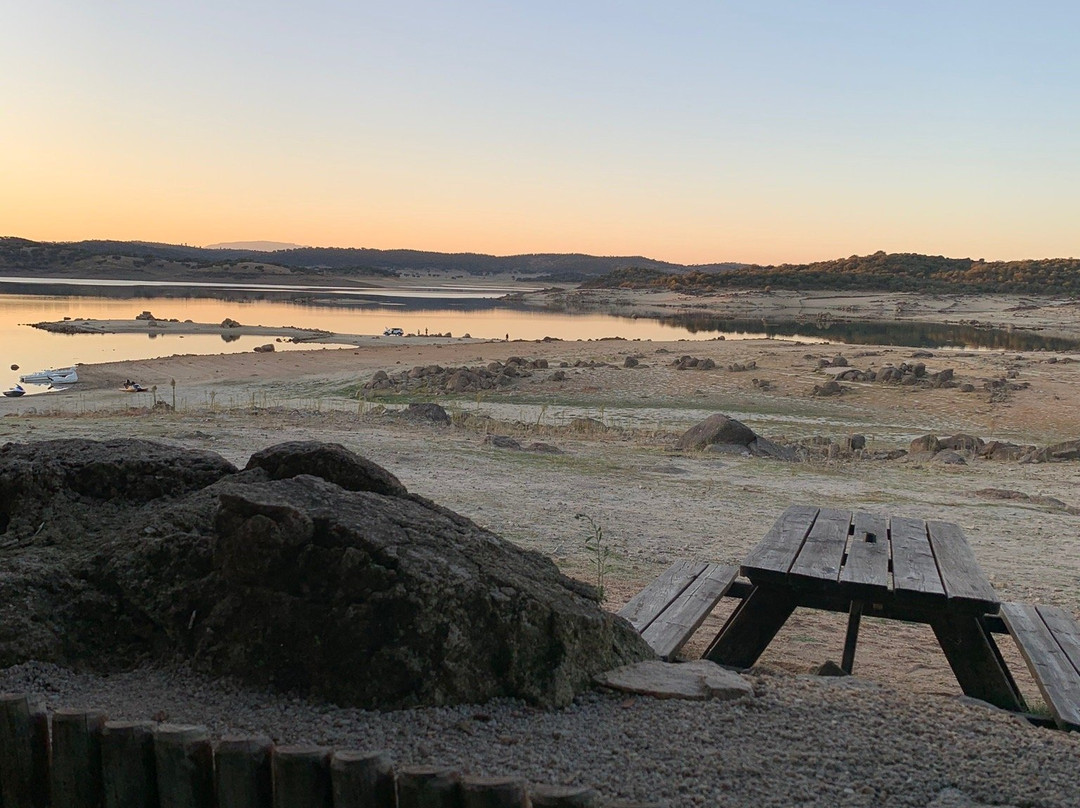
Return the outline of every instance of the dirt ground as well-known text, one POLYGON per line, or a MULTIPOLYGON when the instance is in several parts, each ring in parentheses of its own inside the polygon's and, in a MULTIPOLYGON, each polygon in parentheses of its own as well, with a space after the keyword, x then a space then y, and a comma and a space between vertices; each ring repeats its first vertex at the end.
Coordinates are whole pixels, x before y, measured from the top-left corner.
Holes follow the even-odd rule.
MULTIPOLYGON (((80 383, 68 392, 0 401, 0 442, 75 437, 140 437, 214 451, 241 465, 253 451, 284 440, 315 439, 341 443, 392 470, 408 488, 466 515, 512 541, 551 556, 567 573, 596 583, 598 567, 586 548, 587 514, 600 528, 613 553, 603 572, 608 607, 616 609, 675 558, 687 556, 738 564, 788 504, 804 503, 953 521, 962 525, 984 570, 1005 600, 1054 603, 1080 613, 1079 463, 1028 464, 972 459, 964 465, 945 465, 923 459, 839 459, 794 463, 732 455, 675 452, 671 447, 678 434, 715 411, 734 416, 774 442, 864 434, 870 452, 907 447, 914 437, 960 433, 1039 446, 1080 437, 1080 353, 936 350, 918 359, 913 348, 811 344, 774 340, 657 343, 622 341, 488 342, 410 338, 359 342, 354 348, 186 357, 79 367, 80 383), (386 395, 361 389, 377 370, 393 373, 416 366, 477 366, 515 356, 549 362, 505 391, 446 395, 386 395), (839 355, 860 370, 921 360, 930 372, 951 369, 973 392, 847 381, 841 396, 815 397, 812 389, 830 379, 817 362, 839 355), (436 400, 455 418, 452 427, 406 420, 393 413, 410 401, 436 400), (497 448, 484 440, 491 433, 554 445, 559 454, 497 448), (672 362, 684 355, 714 360, 711 370, 676 370, 672 362), (993 395, 983 387, 988 380, 1007 378, 1020 388, 993 395), (154 391, 129 395, 118 388, 129 377, 154 391), (990 498, 985 489, 1015 491, 1014 499, 990 498)), ((960 692, 928 627, 865 619, 855 664, 857 675, 926 692, 960 692)), ((845 617, 799 610, 773 643, 760 665, 803 672, 841 656, 845 617)), ((1008 308, 1025 303, 1005 300, 994 303, 999 323, 1012 314, 1040 318, 1035 326, 1069 334, 1075 329, 1062 302, 1042 301, 1038 311, 1008 308)), ((725 601, 699 632, 686 653, 700 653, 733 605, 725 601)), ((1007 638, 1002 649, 1030 702, 1039 697, 1007 638)), ((983 308, 940 301, 939 321, 983 308)))

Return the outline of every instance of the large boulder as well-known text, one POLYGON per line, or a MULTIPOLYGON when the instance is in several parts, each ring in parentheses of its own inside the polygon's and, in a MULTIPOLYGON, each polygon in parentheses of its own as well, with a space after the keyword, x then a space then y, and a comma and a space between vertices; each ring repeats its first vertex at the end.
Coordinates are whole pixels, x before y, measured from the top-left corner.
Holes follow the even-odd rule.
POLYGON ((686 431, 676 442, 675 448, 681 450, 702 450, 711 445, 716 444, 734 446, 748 446, 758 437, 754 431, 737 420, 718 412, 686 431))
POLYGON ((541 705, 564 705, 600 671, 653 656, 627 622, 600 609, 592 587, 561 575, 550 559, 515 547, 463 517, 408 492, 391 473, 337 445, 292 443, 258 452, 243 472, 214 454, 121 439, 109 442, 63 441, 3 446, 0 456, 0 667, 33 660, 107 670, 178 656, 207 671, 365 708, 477 702, 500 696, 524 698, 541 705))

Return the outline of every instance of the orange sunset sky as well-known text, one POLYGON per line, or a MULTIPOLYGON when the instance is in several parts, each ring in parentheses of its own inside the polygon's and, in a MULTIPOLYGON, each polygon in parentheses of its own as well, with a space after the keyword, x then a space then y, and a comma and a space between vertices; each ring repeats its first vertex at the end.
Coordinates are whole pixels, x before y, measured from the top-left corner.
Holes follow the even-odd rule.
POLYGON ((1073 3, 639 2, 456 3, 234 2, 167 4, 43 0, 0 9, 6 43, 1 52, 0 234, 61 241, 100 238, 198 244, 263 239, 301 244, 494 253, 573 252, 646 256, 680 262, 800 262, 885 250, 1001 259, 1080 256, 1080 88, 1075 32, 1080 29, 1080 8, 1073 3))

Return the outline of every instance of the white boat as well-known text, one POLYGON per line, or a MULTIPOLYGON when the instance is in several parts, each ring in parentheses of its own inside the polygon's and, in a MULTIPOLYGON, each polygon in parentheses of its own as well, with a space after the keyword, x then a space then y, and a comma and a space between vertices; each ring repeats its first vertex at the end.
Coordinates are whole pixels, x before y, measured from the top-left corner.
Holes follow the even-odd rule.
POLYGON ((48 369, 34 373, 23 375, 19 377, 19 381, 23 383, 40 384, 67 384, 79 381, 75 366, 70 368, 52 369, 48 369))
POLYGON ((12 388, 3 392, 3 396, 8 397, 20 397, 25 394, 25 391, 20 384, 17 384, 12 388))

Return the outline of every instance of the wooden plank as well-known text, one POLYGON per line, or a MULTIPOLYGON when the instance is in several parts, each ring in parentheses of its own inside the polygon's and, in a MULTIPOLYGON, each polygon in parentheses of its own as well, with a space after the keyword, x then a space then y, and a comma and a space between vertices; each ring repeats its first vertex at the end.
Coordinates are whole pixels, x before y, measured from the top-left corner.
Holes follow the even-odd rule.
POLYGON ((978 616, 942 611, 930 624, 965 695, 982 700, 1001 708, 1013 711, 1024 711, 1024 702, 990 634, 984 627, 978 616))
POLYGON ((52 808, 99 808, 104 802, 103 795, 101 741, 106 715, 103 711, 57 710, 52 716, 52 747, 51 792, 53 797, 52 808))
POLYGON ((852 515, 850 511, 842 511, 831 509, 821 509, 803 544, 802 548, 790 569, 790 576, 817 581, 838 582, 844 555, 847 547, 852 515))
POLYGON ((333 750, 320 746, 298 745, 274 747, 271 764, 274 808, 332 808, 332 786, 330 766, 333 750))
POLYGON ((216 804, 223 808, 272 808, 272 797, 271 757, 274 744, 268 736, 226 736, 221 739, 215 751, 215 784, 216 804))
POLYGON ((213 776, 213 752, 207 728, 201 726, 160 724, 154 730, 154 748, 160 808, 212 808, 214 801, 213 776))
POLYGON ((817 517, 818 509, 810 506, 795 505, 788 507, 742 564, 742 574, 754 580, 787 575, 817 517))
POLYGON ((49 740, 48 717, 43 696, 22 694, 2 694, 0 698, 0 803, 6 808, 43 808, 49 804, 49 740))
POLYGON ((839 579, 843 583, 874 591, 884 592, 888 590, 889 582, 889 554, 888 523, 885 517, 858 511, 853 518, 854 529, 847 557, 839 579))
POLYGON ((1059 726, 1075 730, 1080 729, 1080 677, 1035 606, 1022 603, 1003 603, 1001 607, 1001 615, 1027 664, 1047 704, 1059 726))
POLYGON ((952 601, 970 603, 986 612, 995 612, 1000 599, 980 568, 972 550, 959 526, 952 523, 937 521, 928 521, 927 526, 931 544, 946 595, 952 601))
POLYGON ((749 668, 753 665, 784 624, 796 607, 796 601, 789 587, 762 584, 756 587, 750 595, 738 606, 707 650, 704 657, 720 664, 738 668, 749 668))
POLYGON ((899 594, 912 594, 920 596, 943 597, 945 593, 930 544, 925 522, 921 520, 894 516, 890 521, 890 541, 893 564, 893 589, 899 594))
POLYGON ((661 658, 667 659, 675 655, 690 638, 723 596, 739 572, 734 566, 709 564, 669 607, 652 622, 642 634, 643 638, 661 658))
POLYGON ((680 559, 675 562, 655 580, 635 596, 619 611, 618 615, 628 620, 639 633, 643 632, 696 578, 707 567, 707 563, 686 559, 680 559))
POLYGON ((1041 618, 1051 632, 1072 666, 1080 677, 1080 627, 1070 614, 1060 607, 1045 605, 1039 605, 1037 609, 1041 618))
POLYGON ((136 722, 107 721, 104 726, 102 737, 102 759, 104 794, 104 808, 158 808, 159 804, 156 777, 153 732, 156 725, 152 721, 136 722))
POLYGON ((387 752, 368 752, 345 750, 337 750, 331 760, 332 798, 334 808, 395 808, 397 803, 395 777, 391 757, 387 752))

